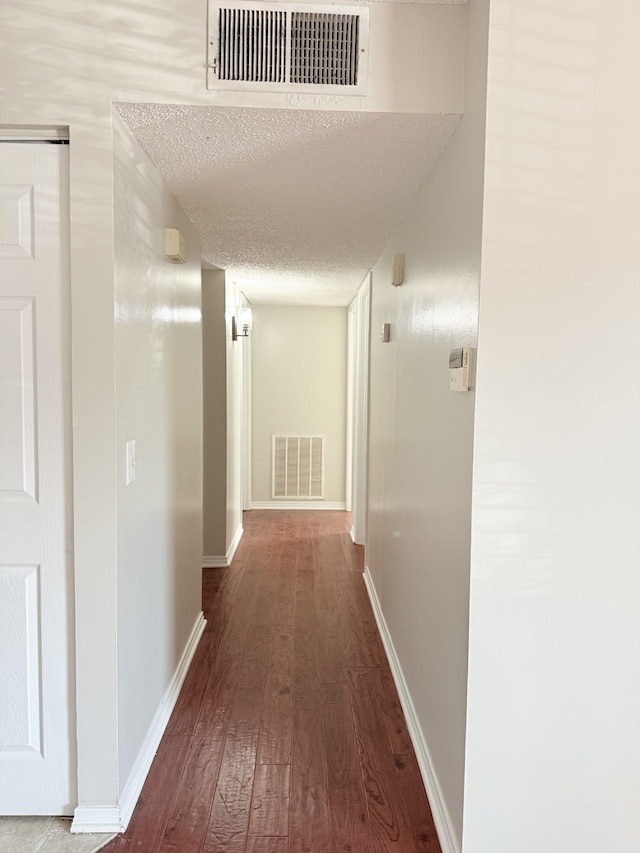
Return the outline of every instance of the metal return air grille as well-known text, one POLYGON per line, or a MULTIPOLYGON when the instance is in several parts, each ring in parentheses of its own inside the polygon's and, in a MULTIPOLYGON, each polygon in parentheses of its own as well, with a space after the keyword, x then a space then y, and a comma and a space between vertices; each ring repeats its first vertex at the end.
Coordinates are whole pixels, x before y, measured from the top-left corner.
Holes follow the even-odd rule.
POLYGON ((320 436, 297 436, 276 435, 272 436, 272 498, 291 499, 322 499, 324 495, 324 438, 320 436))
POLYGON ((213 4, 210 10, 209 65, 208 88, 245 88, 299 91, 329 92, 344 91, 345 87, 353 94, 364 94, 366 83, 366 63, 365 58, 368 36, 368 9, 364 7, 331 7, 241 2, 230 5, 213 4))
POLYGON ((291 81, 295 83, 355 86, 358 81, 359 33, 359 17, 355 15, 336 14, 298 13, 292 14, 291 41, 291 81))
POLYGON ((284 82, 286 69, 286 16, 283 12, 228 8, 220 8, 218 20, 218 41, 217 70, 219 79, 229 81, 284 82))

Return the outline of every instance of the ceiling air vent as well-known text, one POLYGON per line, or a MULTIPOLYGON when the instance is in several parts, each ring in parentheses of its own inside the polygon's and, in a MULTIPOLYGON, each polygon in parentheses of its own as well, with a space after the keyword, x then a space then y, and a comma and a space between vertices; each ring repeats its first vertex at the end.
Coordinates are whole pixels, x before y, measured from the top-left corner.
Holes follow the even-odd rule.
POLYGON ((366 83, 369 16, 369 8, 358 6, 333 6, 246 2, 229 4, 211 1, 209 8, 208 89, 220 89, 355 94, 366 95, 366 83))

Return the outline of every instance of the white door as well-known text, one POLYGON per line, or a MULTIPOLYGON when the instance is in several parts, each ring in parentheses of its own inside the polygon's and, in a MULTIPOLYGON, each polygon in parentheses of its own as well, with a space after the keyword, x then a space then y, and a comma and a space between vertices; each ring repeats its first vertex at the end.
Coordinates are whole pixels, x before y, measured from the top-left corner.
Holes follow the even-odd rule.
POLYGON ((70 457, 70 378, 68 236, 68 146, 60 144, 0 142, 0 814, 71 814, 75 805, 74 703, 71 631, 73 610, 71 578, 72 540, 70 457))

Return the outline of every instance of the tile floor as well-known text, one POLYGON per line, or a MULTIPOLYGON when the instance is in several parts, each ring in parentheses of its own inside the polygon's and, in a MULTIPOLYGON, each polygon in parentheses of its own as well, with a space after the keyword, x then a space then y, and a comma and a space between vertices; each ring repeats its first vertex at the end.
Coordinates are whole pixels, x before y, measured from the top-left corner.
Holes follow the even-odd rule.
POLYGON ((95 853, 114 837, 112 834, 70 834, 71 819, 52 817, 0 817, 0 853, 95 853))

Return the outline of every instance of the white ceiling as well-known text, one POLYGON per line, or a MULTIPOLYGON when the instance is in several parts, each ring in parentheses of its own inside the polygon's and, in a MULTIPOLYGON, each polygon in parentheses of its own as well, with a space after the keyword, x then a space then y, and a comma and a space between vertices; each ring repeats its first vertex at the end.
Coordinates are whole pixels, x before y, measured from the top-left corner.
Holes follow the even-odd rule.
POLYGON ((224 269, 252 302, 334 305, 347 305, 368 271, 374 265, 410 201, 439 157, 458 121, 458 116, 259 109, 176 105, 120 104, 116 107, 202 235, 202 261, 224 269))

